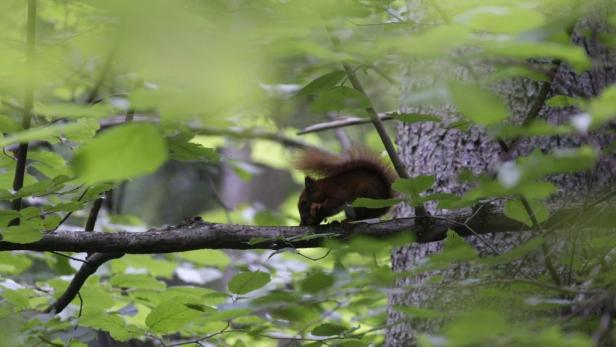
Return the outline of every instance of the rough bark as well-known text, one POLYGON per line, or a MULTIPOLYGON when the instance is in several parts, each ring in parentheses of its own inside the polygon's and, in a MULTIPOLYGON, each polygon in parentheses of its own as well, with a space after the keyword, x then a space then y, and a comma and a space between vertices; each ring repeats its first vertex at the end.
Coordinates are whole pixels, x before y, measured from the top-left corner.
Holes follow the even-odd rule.
MULTIPOLYGON (((495 168, 503 152, 497 141, 486 134, 482 129, 474 127, 467 132, 452 130, 436 123, 410 124, 400 124, 398 135, 398 143, 401 155, 411 176, 424 174, 437 175, 433 191, 456 193, 463 193, 468 188, 455 179, 462 169, 468 169, 475 173, 488 172, 495 168)), ((597 40, 590 42, 576 36, 575 41, 585 47, 593 59, 595 68, 585 74, 576 74, 564 64, 560 66, 553 83, 550 87, 548 97, 558 94, 576 96, 576 91, 583 90, 586 96, 597 95, 602 88, 616 80, 614 55, 597 45, 597 40)), ((445 124, 454 119, 455 109, 450 105, 436 107, 411 105, 405 101, 418 89, 442 82, 439 78, 468 79, 468 69, 429 62, 425 63, 413 61, 407 73, 407 78, 402 87, 401 112, 430 112, 441 116, 445 124), (429 74, 430 69, 438 69, 438 73, 429 74)), ((551 181, 559 186, 561 199, 565 194, 577 197, 605 188, 616 175, 616 157, 601 157, 595 171, 551 177, 551 181)), ((528 113, 540 89, 540 83, 521 78, 498 84, 494 88, 507 100, 515 120, 521 122, 528 113)), ((576 147, 584 143, 601 149, 614 139, 603 136, 558 136, 521 140, 512 157, 526 154, 536 148, 547 151, 557 148, 576 147)), ((396 249, 392 253, 392 265, 395 271, 405 271, 424 261, 427 256, 439 252, 442 248, 442 241, 423 244, 418 243, 396 249)), ((428 322, 413 321, 409 324, 396 325, 387 332, 387 346, 401 346, 414 345, 417 334, 435 332, 441 322, 432 321, 428 322)), ((390 304, 423 307, 431 306, 437 296, 442 301, 444 293, 436 289, 413 289, 402 294, 395 294, 390 297, 390 304)), ((442 275, 446 281, 464 277, 474 270, 464 266, 458 266, 449 270, 405 279, 398 286, 421 285, 435 275, 442 275)), ((518 244, 526 238, 527 234, 494 233, 482 236, 500 251, 505 251, 518 244)), ((544 105, 540 110, 539 117, 553 124, 561 124, 569 121, 568 117, 576 112, 571 108, 552 109, 544 105)), ((421 9, 430 5, 424 1, 410 1, 411 13, 419 17, 414 20, 421 21, 421 9)), ((492 252, 482 241, 474 237, 469 237, 468 242, 475 246, 480 254, 485 255, 492 252)), ((412 210, 403 207, 396 210, 395 216, 400 218, 412 215, 412 210)), ((537 274, 546 271, 542 262, 533 262, 531 266, 537 274)), ((391 309, 389 319, 392 324, 403 319, 400 314, 391 309)), ((480 72, 490 66, 477 67, 480 72)), ((437 215, 444 212, 430 210, 437 215)), ((464 300, 457 296, 456 300, 464 300)))

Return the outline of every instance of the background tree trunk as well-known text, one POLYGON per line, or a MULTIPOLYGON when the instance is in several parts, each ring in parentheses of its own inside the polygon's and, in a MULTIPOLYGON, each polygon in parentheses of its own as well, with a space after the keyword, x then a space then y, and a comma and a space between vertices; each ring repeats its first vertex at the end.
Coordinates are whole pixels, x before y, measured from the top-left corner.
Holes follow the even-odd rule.
MULTIPOLYGON (((503 153, 498 143, 481 129, 474 127, 467 132, 448 129, 444 126, 453 120, 455 111, 452 105, 436 106, 415 105, 412 101, 417 91, 446 82, 446 78, 468 79, 468 68, 456 67, 443 63, 413 61, 409 67, 402 85, 401 112, 432 112, 444 120, 443 124, 429 122, 400 125, 398 129, 398 148, 411 176, 422 175, 437 175, 433 191, 461 194, 468 188, 457 181, 458 174, 465 168, 475 173, 486 172, 494 169, 503 153)), ((565 64, 561 64, 553 83, 550 87, 548 97, 560 94, 575 97, 597 95, 608 85, 616 80, 615 55, 600 45, 596 39, 597 32, 602 26, 593 20, 588 23, 578 23, 575 32, 580 33, 590 29, 590 38, 574 37, 574 41, 584 47, 593 61, 593 67, 588 73, 576 74, 565 64), (578 95, 581 90, 585 95, 578 95)), ((616 176, 616 157, 603 155, 594 171, 569 175, 558 175, 550 178, 560 189, 558 196, 565 194, 579 197, 606 187, 616 176)), ((390 296, 389 324, 399 322, 404 316, 392 309, 393 305, 428 307, 445 312, 455 302, 450 299, 446 307, 442 304, 454 295, 459 303, 461 293, 448 293, 444 288, 407 290, 390 296)), ((507 101, 515 121, 523 121, 541 88, 541 83, 522 78, 499 83, 493 88, 507 101)), ((513 157, 527 154, 536 147, 546 152, 556 148, 576 147, 584 143, 597 148, 604 148, 614 137, 593 134, 584 136, 567 136, 541 137, 523 140, 513 153, 513 157)), ((426 244, 415 244, 392 251, 392 266, 395 271, 402 271, 411 269, 423 261, 425 257, 438 252, 442 249, 442 241, 426 244)), ((441 323, 434 320, 413 322, 395 325, 387 333, 386 346, 403 346, 414 345, 417 334, 434 333, 441 323)), ((461 265, 452 269, 407 278, 396 284, 400 287, 424 284, 435 275, 443 276, 441 283, 469 276, 474 269, 461 265)), ((483 236, 491 245, 500 251, 505 251, 518 244, 528 237, 530 233, 514 234, 501 233, 483 236)), ((552 108, 543 105, 539 117, 553 124, 567 123, 576 111, 574 107, 552 108)), ((409 1, 409 12, 414 16, 413 20, 421 22, 422 9, 429 8, 429 1, 409 1)), ((492 254, 492 250, 482 241, 474 237, 470 237, 466 240, 477 249, 480 255, 492 254)), ((526 263, 526 270, 532 269, 535 275, 543 273, 546 268, 539 257, 526 263)), ((412 216, 412 210, 406 206, 394 210, 397 218, 412 216)), ((489 66, 474 67, 474 74, 489 70, 489 66)), ((441 214, 445 212, 429 206, 430 213, 441 214)))

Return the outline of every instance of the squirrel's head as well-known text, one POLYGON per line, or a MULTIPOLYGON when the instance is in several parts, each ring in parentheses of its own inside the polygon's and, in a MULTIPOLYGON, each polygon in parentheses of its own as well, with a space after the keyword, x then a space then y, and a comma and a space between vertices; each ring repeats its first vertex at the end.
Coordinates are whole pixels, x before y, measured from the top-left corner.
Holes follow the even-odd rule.
POLYGON ((298 208, 300 215, 300 226, 309 226, 319 225, 324 218, 321 214, 317 205, 315 205, 317 192, 317 187, 318 181, 306 175, 305 180, 305 187, 300 195, 298 203, 298 208))

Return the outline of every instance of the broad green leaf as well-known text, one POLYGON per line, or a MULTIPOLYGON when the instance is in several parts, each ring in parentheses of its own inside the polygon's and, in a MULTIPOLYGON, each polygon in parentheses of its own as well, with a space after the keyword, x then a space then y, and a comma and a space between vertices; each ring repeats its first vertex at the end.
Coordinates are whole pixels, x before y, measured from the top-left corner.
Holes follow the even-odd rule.
POLYGON ((49 118, 79 118, 83 117, 102 118, 111 116, 113 110, 111 106, 112 105, 100 103, 92 105, 72 103, 58 103, 54 104, 40 104, 36 105, 34 112, 38 114, 44 115, 49 118))
POLYGON ((185 161, 203 161, 215 163, 219 160, 219 156, 215 149, 203 147, 203 146, 197 143, 191 142, 193 135, 185 133, 181 133, 181 134, 168 138, 167 143, 169 150, 169 155, 170 159, 185 161))
POLYGON ((13 133, 18 131, 22 129, 22 126, 12 118, 6 115, 2 114, 0 114, 0 132, 3 133, 13 133))
POLYGON ((118 259, 111 263, 111 268, 114 273, 125 273, 129 268, 140 271, 145 271, 149 274, 155 277, 163 277, 167 278, 172 277, 173 273, 177 267, 177 263, 151 255, 146 255, 128 254, 119 259, 118 259))
POLYGON ((369 345, 365 343, 360 340, 356 339, 345 339, 341 342, 336 344, 335 346, 338 347, 364 347, 369 345))
POLYGON ((534 10, 513 5, 509 7, 499 6, 479 8, 475 10, 468 23, 471 28, 483 32, 503 33, 510 34, 515 34, 541 26, 544 22, 544 18, 542 14, 534 10))
POLYGON ((443 243, 443 250, 441 253, 430 256, 427 265, 427 269, 434 269, 447 267, 456 262, 463 262, 477 259, 477 254, 474 248, 467 243, 465 239, 460 236, 452 230, 448 230, 447 235, 443 243))
POLYGON ((455 341, 455 345, 460 346, 468 346, 488 343, 490 339, 505 333, 509 328, 504 314, 490 311, 479 310, 469 312, 462 315, 447 325, 444 330, 447 336, 451 341, 455 341))
POLYGON ((390 207, 395 205, 402 201, 401 199, 381 199, 363 198, 359 198, 354 200, 352 204, 353 207, 379 208, 390 207))
POLYGON ((365 95, 351 88, 343 86, 339 86, 324 90, 316 97, 311 106, 311 110, 318 113, 332 111, 339 111, 347 109, 365 109, 370 106, 370 102, 365 95))
POLYGON ((151 289, 158 290, 166 288, 166 284, 157 280, 153 277, 148 275, 142 274, 119 274, 111 277, 110 282, 111 285, 116 287, 129 288, 133 289, 137 288, 146 289, 151 289))
POLYGON ((591 101, 589 107, 589 111, 593 119, 593 123, 601 124, 601 123, 616 117, 616 84, 614 84, 602 91, 600 95, 596 98, 591 101))
POLYGON ((5 229, 1 232, 2 241, 17 243, 30 243, 35 242, 39 240, 43 237, 43 234, 39 227, 33 225, 23 224, 16 226, 10 226, 5 229))
POLYGON ((64 131, 64 136, 71 141, 82 143, 86 142, 92 139, 98 131, 100 126, 98 120, 91 118, 81 118, 76 121, 78 126, 64 131))
POLYGON ((51 125, 39 127, 34 127, 11 135, 0 139, 0 147, 2 147, 14 144, 39 140, 46 140, 52 142, 58 142, 52 138, 65 134, 83 129, 83 123, 78 121, 77 122, 59 123, 51 125))
POLYGON ((322 90, 331 88, 338 84, 347 74, 343 71, 334 71, 323 75, 315 79, 302 88, 296 95, 314 95, 319 94, 322 90))
MULTIPOLYGON (((96 284, 89 282, 80 289, 81 298, 86 304, 86 309, 90 309, 103 310, 110 309, 116 302, 114 298, 109 289, 104 287, 97 283, 96 284)), ((72 302, 79 305, 79 298, 75 298, 72 302)))
POLYGON ((4 274, 15 275, 19 274, 25 271, 32 265, 32 261, 29 257, 24 254, 18 254, 8 251, 0 252, 0 274, 4 274))
POLYGON ((143 331, 140 331, 137 327, 126 324, 120 315, 106 312, 101 310, 89 310, 84 312, 83 316, 79 320, 79 325, 103 330, 109 332, 114 339, 121 341, 126 341, 132 338, 135 338, 143 335, 143 331))
POLYGON ((540 179, 547 175, 558 173, 568 173, 581 171, 593 168, 596 162, 598 154, 591 146, 583 146, 576 148, 557 148, 551 153, 545 154, 535 150, 530 156, 518 158, 519 165, 525 179, 540 179))
POLYGON ((467 118, 478 124, 485 125, 489 125, 497 123, 504 120, 508 117, 508 111, 505 105, 496 95, 489 91, 476 86, 455 81, 449 81, 449 91, 453 101, 461 113, 467 118))
POLYGON ((10 221, 14 219, 20 215, 19 212, 12 210, 0 210, 0 227, 4 227, 8 225, 10 221))
POLYGON ((181 298, 174 298, 174 299, 160 303, 149 313, 146 319, 146 324, 153 332, 160 333, 169 333, 174 332, 191 323, 191 322, 202 314, 200 311, 191 308, 182 301, 181 298))
POLYGON ((327 274, 319 271, 308 274, 300 283, 302 291, 310 293, 314 293, 325 290, 332 286, 334 282, 334 278, 331 274, 327 274))
POLYGON ((550 106, 551 107, 560 107, 577 106, 580 104, 581 100, 569 96, 563 95, 556 95, 546 100, 546 105, 550 106))
POLYGON ((408 194, 412 196, 418 196, 422 192, 430 188, 433 184, 435 180, 435 176, 429 175, 421 175, 415 177, 406 179, 400 178, 395 181, 392 185, 392 188, 397 191, 403 193, 408 194))
POLYGON ((506 124, 500 124, 490 129, 490 134, 496 138, 505 139, 521 137, 541 136, 564 135, 573 132, 573 127, 566 125, 553 125, 541 120, 536 120, 525 126, 521 126, 506 124))
POLYGON ((564 60, 571 64, 578 72, 588 69, 592 65, 583 48, 572 44, 563 44, 548 42, 514 42, 508 41, 501 43, 491 43, 485 45, 485 50, 487 54, 499 55, 502 56, 522 59, 537 58, 541 57, 550 58, 556 58, 564 60))
POLYGON ((73 170, 86 183, 91 184, 99 182, 128 179, 154 172, 161 165, 166 161, 168 156, 166 144, 156 126, 144 123, 138 124, 134 123, 118 126, 106 131, 79 149, 72 163, 73 170))
POLYGON ((201 266, 210 266, 222 268, 226 267, 230 263, 230 259, 228 255, 223 251, 219 250, 196 250, 194 251, 181 252, 177 254, 181 258, 201 266))
MULTIPOLYGON (((506 216, 510 218, 523 223, 530 227, 534 225, 533 224, 529 214, 525 208, 521 200, 516 199, 514 200, 506 200, 505 205, 504 212, 506 216)), ((536 200, 530 200, 529 203, 531 211, 539 223, 546 221, 549 217, 550 213, 548 208, 542 201, 536 200)))
POLYGON ((207 319, 210 321, 227 321, 232 320, 236 318, 246 316, 251 314, 253 312, 249 309, 241 308, 231 309, 223 311, 217 311, 219 312, 214 311, 207 314, 207 319))
POLYGON ((324 323, 314 328, 311 332, 313 335, 318 336, 328 336, 339 335, 344 332, 348 330, 349 329, 345 327, 337 324, 328 323, 324 323))
POLYGON ((263 272, 256 271, 258 272, 242 272, 236 275, 232 278, 228 284, 229 291, 235 294, 245 294, 260 288, 267 284, 270 280, 270 274, 263 272))

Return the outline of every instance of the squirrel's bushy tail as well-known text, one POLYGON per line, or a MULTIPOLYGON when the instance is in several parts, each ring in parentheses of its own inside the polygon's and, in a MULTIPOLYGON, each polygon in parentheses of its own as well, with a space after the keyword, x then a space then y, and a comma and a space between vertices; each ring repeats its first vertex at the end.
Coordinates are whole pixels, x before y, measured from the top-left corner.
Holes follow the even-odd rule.
POLYGON ((346 150, 338 156, 314 149, 309 149, 301 152, 294 162, 294 166, 298 169, 312 175, 321 176, 333 176, 343 172, 354 170, 366 170, 373 171, 381 175, 390 184, 398 177, 391 167, 382 160, 379 155, 369 150, 362 147, 357 147, 346 150))

